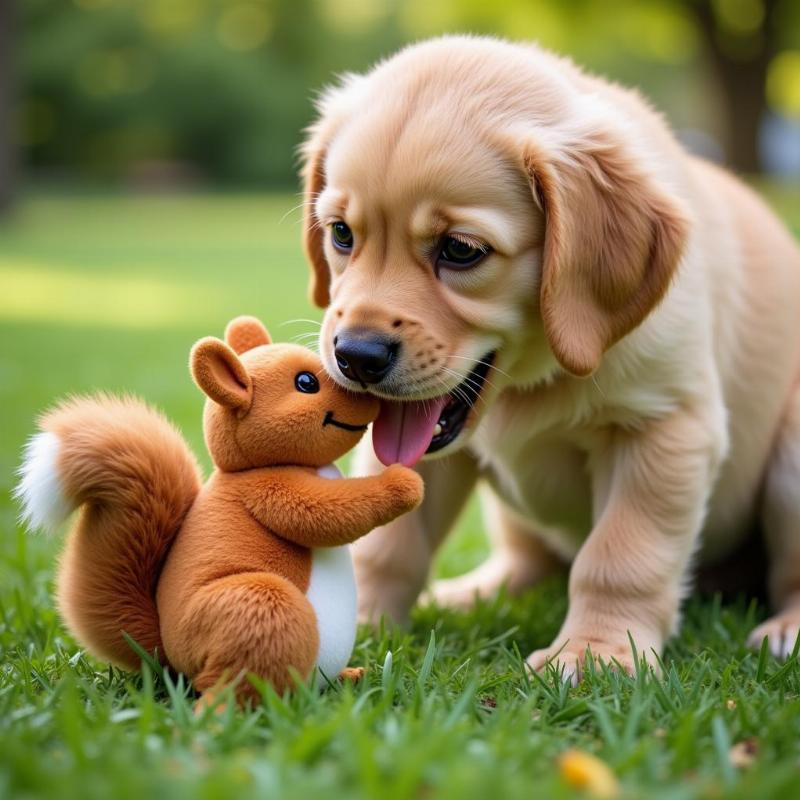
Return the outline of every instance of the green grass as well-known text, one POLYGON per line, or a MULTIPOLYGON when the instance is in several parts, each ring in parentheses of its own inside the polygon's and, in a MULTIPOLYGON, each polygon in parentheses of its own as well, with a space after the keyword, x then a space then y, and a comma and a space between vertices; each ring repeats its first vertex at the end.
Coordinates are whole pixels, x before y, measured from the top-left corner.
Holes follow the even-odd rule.
MULTIPOLYGON (((25 535, 17 526, 9 494, 22 443, 33 427, 35 414, 64 393, 100 388, 135 391, 167 410, 205 459, 200 430, 201 397, 189 380, 186 364, 189 345, 201 335, 220 332, 231 315, 248 312, 260 315, 280 339, 313 330, 312 322, 281 322, 318 316, 306 305, 296 198, 267 196, 155 198, 41 196, 29 199, 0 229, 0 735, 0 797, 131 798, 158 796, 197 798, 420 797, 570 798, 581 794, 564 783, 556 766, 559 753, 571 746, 594 752, 612 766, 629 798, 786 798, 800 796, 800 667, 796 658, 785 665, 745 648, 746 633, 766 611, 744 601, 725 607, 711 600, 690 602, 682 634, 667 647, 662 679, 643 671, 634 678, 600 670, 575 689, 525 674, 520 657, 550 641, 566 609, 565 586, 551 582, 518 599, 499 598, 464 614, 419 610, 408 630, 362 631, 353 661, 369 668, 362 684, 280 699, 266 691, 262 708, 244 714, 230 710, 220 718, 194 717, 186 688, 151 673, 126 675, 86 657, 60 625, 50 594, 58 542, 25 535), (758 750, 750 768, 733 767, 728 751, 746 739, 758 750)), ((439 574, 456 574, 477 562, 486 549, 473 505, 437 561, 439 574)), ((800 234, 798 192, 771 188, 772 198, 800 234)))

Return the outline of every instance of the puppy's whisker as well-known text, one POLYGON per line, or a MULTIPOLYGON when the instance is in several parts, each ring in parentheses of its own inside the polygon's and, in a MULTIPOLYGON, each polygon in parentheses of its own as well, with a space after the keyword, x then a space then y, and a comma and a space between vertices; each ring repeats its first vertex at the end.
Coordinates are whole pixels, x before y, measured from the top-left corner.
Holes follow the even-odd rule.
POLYGON ((453 389, 458 388, 461 384, 467 380, 466 376, 461 375, 458 371, 452 369, 447 367, 442 367, 442 371, 446 374, 453 376, 457 381, 456 387, 453 389))
POLYGON ((319 331, 305 331, 297 334, 291 337, 291 341, 298 342, 310 342, 319 343, 319 331))
MULTIPOLYGON (((462 378, 460 383, 453 392, 461 394, 464 401, 470 408, 474 407, 477 402, 484 402, 481 390, 484 384, 493 385, 484 378, 483 384, 469 377, 462 378), (466 391, 461 388, 461 384, 465 384, 473 390, 474 396, 470 397, 466 395, 466 391)), ((458 372, 445 367, 445 370, 456 377, 460 377, 458 372)))
POLYGON ((440 376, 436 376, 437 380, 437 382, 441 387, 444 391, 443 390, 442 394, 447 394, 451 393, 452 390, 449 389, 446 384, 440 376))
POLYGON ((482 389, 484 385, 488 386, 494 390, 500 391, 500 388, 490 379, 486 375, 481 382, 469 376, 464 376, 455 370, 447 367, 442 367, 443 371, 459 379, 459 383, 465 384, 477 393, 479 398, 482 398, 482 389))
MULTIPOLYGON (((460 382, 468 385, 480 393, 480 391, 484 385, 488 385, 493 389, 499 389, 488 377, 484 378, 482 382, 468 376, 465 377, 462 377, 460 382)), ((447 367, 443 367, 443 370, 459 378, 459 373, 447 367)))
POLYGON ((313 351, 319 354, 319 345, 316 337, 306 338, 294 337, 291 341, 297 344, 313 351))
MULTIPOLYGON (((511 375, 498 367, 492 364, 488 364, 488 369, 499 373, 507 378, 512 379, 511 375)), ((475 359, 473 359, 468 357, 451 354, 446 359, 455 359, 468 361, 476 364, 475 359)))
MULTIPOLYGON (((312 192, 302 198, 301 202, 288 210, 281 218, 278 224, 282 224, 289 215, 300 209, 303 209, 307 207, 312 207, 321 192, 312 192)), ((301 192, 296 196, 302 196, 301 192)))
POLYGON ((288 216, 299 210, 304 208, 306 204, 305 203, 301 203, 286 211, 282 216, 278 222, 279 225, 283 224, 288 216))
POLYGON ((463 390, 458 387, 450 390, 447 394, 452 394, 469 408, 473 407, 470 399, 463 390))
MULTIPOLYGON (((483 385, 489 386, 493 389, 500 391, 500 387, 487 375, 484 376, 482 383, 468 376, 462 378, 462 381, 477 388, 483 385)), ((460 374, 452 370, 451 370, 451 374, 460 374)), ((508 373, 501 372, 500 375, 505 375, 508 373)))
POLYGON ((292 337, 293 340, 308 339, 317 339, 319 336, 318 332, 307 332, 303 333, 299 333, 292 337))
POLYGON ((461 388, 461 384, 465 382, 465 379, 456 372, 445 367, 444 370, 455 377, 460 379, 455 388, 449 390, 449 393, 453 394, 461 400, 466 405, 470 408, 473 408, 474 403, 465 390, 461 388))
MULTIPOLYGON (((451 387, 443 378, 440 373, 432 376, 435 385, 441 388, 441 394, 454 394, 469 405, 469 399, 460 385, 464 381, 464 377, 455 371, 444 367, 442 371, 453 375, 458 381, 455 387, 451 387)), ((425 389, 431 388, 430 383, 426 380, 413 382, 408 388, 413 391, 418 388, 425 389)))
POLYGON ((291 338, 294 340, 315 338, 316 339, 320 338, 319 337, 319 331, 312 331, 310 332, 305 332, 297 334, 291 338))
POLYGON ((290 324, 295 324, 306 323, 315 325, 322 328, 322 324, 320 321, 311 319, 303 318, 294 318, 280 323, 279 327, 283 327, 290 324))
POLYGON ((485 377, 482 382, 470 377, 465 377, 462 382, 475 389, 480 390, 484 385, 488 385, 493 389, 497 389, 496 385, 492 381, 485 377))
MULTIPOLYGON (((301 332, 291 337, 291 341, 301 344, 319 354, 319 330, 314 331, 307 331, 301 332)), ((298 318, 281 323, 281 327, 291 324, 309 324, 321 327, 321 323, 315 320, 298 318)))

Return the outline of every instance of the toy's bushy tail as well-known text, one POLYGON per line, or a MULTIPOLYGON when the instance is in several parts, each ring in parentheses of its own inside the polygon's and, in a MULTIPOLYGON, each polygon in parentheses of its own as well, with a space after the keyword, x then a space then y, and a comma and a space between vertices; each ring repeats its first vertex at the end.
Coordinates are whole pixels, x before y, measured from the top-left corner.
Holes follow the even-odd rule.
POLYGON ((123 638, 123 630, 149 652, 157 648, 163 657, 155 593, 158 577, 168 551, 202 484, 196 460, 181 435, 162 415, 135 399, 97 395, 68 400, 44 415, 40 423, 41 432, 33 436, 27 445, 16 494, 22 505, 22 518, 30 527, 54 529, 76 508, 82 508, 62 555, 58 583, 58 602, 64 619, 76 638, 94 654, 126 668, 138 668, 140 660, 123 638))

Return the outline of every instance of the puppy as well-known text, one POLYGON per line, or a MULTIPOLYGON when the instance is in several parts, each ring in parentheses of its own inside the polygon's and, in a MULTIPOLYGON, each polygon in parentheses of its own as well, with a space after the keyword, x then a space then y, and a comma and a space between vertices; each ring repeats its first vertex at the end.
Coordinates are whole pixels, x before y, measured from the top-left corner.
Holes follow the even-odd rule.
POLYGON ((305 251, 313 269, 310 295, 326 311, 319 344, 326 369, 344 387, 377 395, 383 406, 356 467, 365 474, 393 461, 417 466, 428 487, 420 509, 363 539, 355 553, 362 618, 405 617, 426 582, 432 557, 478 480, 494 552, 486 563, 464 577, 435 584, 431 594, 438 603, 462 606, 502 585, 517 593, 569 562, 569 612, 553 644, 528 658, 535 670, 552 661, 577 680, 586 652, 632 669, 629 635, 646 657, 658 652, 677 627, 694 560, 713 564, 738 546, 760 516, 771 558, 770 585, 777 615, 751 633, 753 644, 767 636, 776 656, 790 652, 800 627, 800 254, 792 237, 752 191, 724 171, 685 153, 661 117, 637 94, 585 73, 568 61, 532 46, 458 35, 418 44, 326 93, 305 146, 305 251))

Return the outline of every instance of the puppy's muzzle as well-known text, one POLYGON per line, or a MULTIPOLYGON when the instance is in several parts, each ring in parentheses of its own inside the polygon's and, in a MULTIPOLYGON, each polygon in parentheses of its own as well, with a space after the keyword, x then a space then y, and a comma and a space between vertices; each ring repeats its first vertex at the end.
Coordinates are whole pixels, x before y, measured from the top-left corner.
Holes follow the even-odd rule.
POLYGON ((334 354, 338 368, 344 377, 361 384, 364 388, 367 384, 374 385, 380 383, 389 375, 397 359, 401 343, 382 334, 369 330, 349 329, 338 333, 334 338, 334 354))

